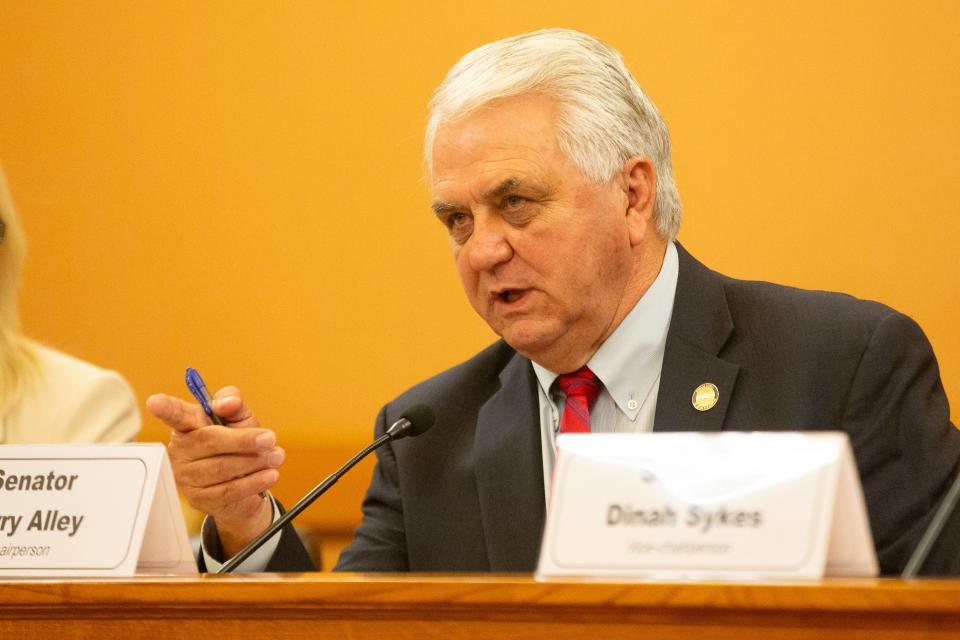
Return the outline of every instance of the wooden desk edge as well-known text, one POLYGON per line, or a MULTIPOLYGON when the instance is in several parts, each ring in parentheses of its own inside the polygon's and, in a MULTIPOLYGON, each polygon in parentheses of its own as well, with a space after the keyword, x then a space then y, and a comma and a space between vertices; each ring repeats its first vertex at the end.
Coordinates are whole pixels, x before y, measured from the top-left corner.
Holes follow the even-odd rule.
POLYGON ((436 608, 530 609, 551 610, 556 608, 621 612, 698 610, 731 613, 738 611, 851 612, 878 614, 906 613, 953 617, 960 608, 960 580, 824 580, 785 582, 603 582, 584 580, 538 582, 526 575, 422 574, 253 574, 233 576, 164 577, 109 580, 13 580, 0 582, 0 617, 7 613, 68 606, 75 611, 121 607, 160 606, 169 611, 202 607, 297 609, 363 609, 402 610, 436 608))

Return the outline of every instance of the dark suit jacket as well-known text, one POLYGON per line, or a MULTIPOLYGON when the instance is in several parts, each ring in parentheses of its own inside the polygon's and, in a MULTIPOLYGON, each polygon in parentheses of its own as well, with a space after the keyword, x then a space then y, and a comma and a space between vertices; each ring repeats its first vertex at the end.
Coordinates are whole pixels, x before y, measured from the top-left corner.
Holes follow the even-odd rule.
MULTIPOLYGON (((844 430, 850 436, 862 481, 881 569, 885 573, 900 572, 954 474, 960 457, 960 433, 952 425, 934 354, 918 325, 884 305, 839 294, 798 290, 766 283, 735 280, 710 271, 679 246, 679 280, 667 339, 654 427, 656 431, 781 430, 844 430), (705 413, 693 409, 692 391, 703 382, 713 382, 720 390, 719 404, 705 413)), ((530 362, 500 341, 464 363, 414 387, 384 407, 376 423, 378 436, 410 406, 424 402, 435 410, 436 425, 423 436, 396 441, 380 450, 353 545, 341 554, 338 571, 473 571, 530 572, 535 569, 545 516, 537 390, 530 362)), ((954 518, 925 566, 925 572, 960 574, 960 518, 954 518)), ((286 535, 269 569, 302 570, 294 536, 286 535)))

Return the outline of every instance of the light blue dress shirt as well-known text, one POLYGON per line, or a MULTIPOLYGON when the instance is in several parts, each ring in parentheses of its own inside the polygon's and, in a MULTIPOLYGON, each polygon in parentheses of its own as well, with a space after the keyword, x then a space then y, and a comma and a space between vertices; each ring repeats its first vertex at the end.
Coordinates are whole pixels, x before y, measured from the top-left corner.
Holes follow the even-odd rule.
MULTIPOLYGON (((656 279, 630 312, 586 364, 604 384, 590 415, 592 432, 652 432, 667 334, 671 318, 678 277, 678 255, 675 245, 671 242, 666 249, 661 269, 656 279)), ((549 502, 550 488, 556 452, 556 437, 565 400, 560 389, 550 389, 559 374, 534 363, 533 368, 538 381, 541 431, 541 443, 545 496, 549 502)))

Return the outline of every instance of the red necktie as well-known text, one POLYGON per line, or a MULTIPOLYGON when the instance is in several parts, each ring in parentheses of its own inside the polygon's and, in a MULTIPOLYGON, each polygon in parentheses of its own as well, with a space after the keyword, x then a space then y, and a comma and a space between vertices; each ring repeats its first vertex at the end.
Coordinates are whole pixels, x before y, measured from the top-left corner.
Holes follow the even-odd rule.
POLYGON ((602 384, 593 372, 585 366, 580 369, 571 373, 560 375, 557 380, 558 385, 565 395, 565 405, 560 424, 560 433, 587 433, 591 432, 590 423, 590 411, 600 391, 602 384))

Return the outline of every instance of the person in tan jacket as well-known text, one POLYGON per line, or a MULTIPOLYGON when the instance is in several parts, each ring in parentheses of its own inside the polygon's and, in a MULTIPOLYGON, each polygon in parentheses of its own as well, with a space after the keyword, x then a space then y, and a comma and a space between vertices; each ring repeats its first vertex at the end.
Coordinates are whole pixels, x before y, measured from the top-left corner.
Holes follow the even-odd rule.
POLYGON ((0 444, 25 444, 83 442, 125 442, 134 440, 140 428, 140 418, 134 392, 120 375, 43 346, 25 337, 20 330, 17 298, 25 255, 25 239, 2 170, 0 170, 0 444))

